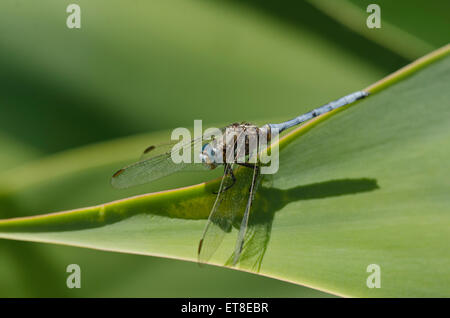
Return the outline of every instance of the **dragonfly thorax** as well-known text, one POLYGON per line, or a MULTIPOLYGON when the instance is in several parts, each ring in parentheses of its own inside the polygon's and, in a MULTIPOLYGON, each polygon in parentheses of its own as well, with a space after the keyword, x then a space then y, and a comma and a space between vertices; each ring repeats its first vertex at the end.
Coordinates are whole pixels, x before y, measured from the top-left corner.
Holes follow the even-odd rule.
MULTIPOLYGON (((259 128, 257 126, 247 123, 235 123, 225 128, 225 133, 218 138, 215 138, 203 146, 200 156, 202 163, 212 170, 223 163, 236 163, 238 158, 244 158, 244 161, 239 161, 240 163, 245 162, 245 158, 248 158, 249 155, 257 150, 259 139, 259 134, 263 133, 267 134, 269 130, 266 126, 259 128), (250 140, 254 140, 253 144, 250 140)), ((266 137, 270 139, 270 134, 266 137)))

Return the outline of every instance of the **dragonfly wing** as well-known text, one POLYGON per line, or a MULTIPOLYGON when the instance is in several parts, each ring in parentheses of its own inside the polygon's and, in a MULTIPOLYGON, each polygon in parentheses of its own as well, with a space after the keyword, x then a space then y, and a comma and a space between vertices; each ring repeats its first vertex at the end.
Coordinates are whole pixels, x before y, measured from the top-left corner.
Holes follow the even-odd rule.
POLYGON ((114 188, 125 188, 146 183, 160 178, 181 170, 186 165, 182 163, 178 164, 174 163, 169 155, 165 154, 134 163, 119 170, 112 176, 111 183, 114 188))
POLYGON ((209 216, 208 221, 205 227, 203 235, 199 243, 198 252, 198 261, 201 263, 207 262, 211 257, 220 245, 225 234, 231 230, 232 224, 232 218, 229 210, 227 209, 229 196, 233 187, 226 189, 232 185, 233 179, 229 171, 233 168, 231 164, 226 164, 224 170, 224 174, 221 181, 215 202, 209 216))
POLYGON ((253 174, 247 202, 246 208, 242 219, 238 236, 236 243, 233 260, 233 267, 237 263, 241 254, 243 248, 245 236, 247 229, 248 225, 248 221, 253 200, 258 187, 262 177, 260 173, 260 167, 256 164, 253 169, 253 174))
MULTIPOLYGON (((194 171, 209 170, 205 165, 196 162, 195 157, 198 156, 204 143, 207 143, 212 136, 206 134, 201 137, 182 143, 175 141, 164 144, 156 145, 152 145, 146 148, 141 156, 141 160, 124 168, 117 171, 113 176, 111 180, 112 187, 121 188, 125 188, 150 182, 179 171, 194 171), (187 150, 190 154, 190 163, 181 162, 177 164, 172 159, 172 152, 178 152, 186 153, 187 150)), ((224 131, 225 127, 218 131, 220 132, 224 131)))
POLYGON ((194 154, 195 146, 199 146, 201 150, 202 144, 208 141, 198 138, 196 139, 180 144, 179 145, 180 141, 173 141, 156 145, 152 145, 146 148, 142 154, 140 160, 141 161, 164 154, 169 154, 175 149, 174 147, 176 146, 178 150, 184 149, 182 151, 190 151, 192 157, 194 154))
POLYGON ((146 160, 160 155, 163 154, 169 153, 174 146, 175 146, 177 142, 175 140, 174 142, 164 143, 165 144, 152 145, 148 146, 144 151, 141 156, 139 160, 140 161, 146 160))
MULTIPOLYGON (((243 215, 245 211, 249 192, 249 186, 251 182, 253 171, 245 167, 238 167, 243 170, 233 182, 234 175, 226 172, 222 180, 216 200, 212 209, 201 240, 200 241, 198 253, 198 261, 201 263, 207 262, 213 255, 220 245, 224 237, 225 233, 230 232, 235 219, 243 215)), ((227 164, 225 169, 233 169, 233 164, 227 164)))
MULTIPOLYGON (((148 159, 164 153, 170 153, 174 148, 180 141, 176 140, 177 141, 173 141, 156 145, 151 145, 145 149, 141 156, 140 161, 148 159)), ((204 144, 210 142, 211 137, 215 135, 211 132, 212 133, 206 133, 201 137, 196 138, 190 141, 187 141, 177 146, 181 149, 185 150, 190 149, 192 157, 198 155, 198 153, 195 153, 195 150, 201 150, 204 144)), ((217 132, 223 133, 225 131, 225 127, 217 130, 217 132)))

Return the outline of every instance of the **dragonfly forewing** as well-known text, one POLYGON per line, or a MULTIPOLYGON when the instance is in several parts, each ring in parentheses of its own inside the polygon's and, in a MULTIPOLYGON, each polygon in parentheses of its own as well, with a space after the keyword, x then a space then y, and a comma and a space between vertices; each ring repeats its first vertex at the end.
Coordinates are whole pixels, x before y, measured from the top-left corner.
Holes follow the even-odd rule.
MULTIPOLYGON (((196 154, 195 152, 196 148, 201 149, 204 144, 210 141, 212 135, 206 134, 202 136, 185 142, 178 146, 177 144, 181 143, 177 140, 166 143, 155 145, 151 145, 146 148, 143 152, 141 156, 140 161, 144 160, 163 154, 169 154, 173 151, 176 146, 180 149, 187 150, 188 148, 191 153, 193 159, 196 154)), ((223 128, 218 131, 224 132, 225 128, 223 128)))
POLYGON ((245 236, 247 231, 250 214, 251 209, 255 194, 262 178, 260 171, 260 167, 256 164, 253 169, 253 174, 249 191, 248 198, 244 214, 243 215, 237 240, 236 243, 233 260, 233 265, 236 265, 241 255, 243 249, 245 236))
POLYGON ((234 176, 227 171, 227 169, 233 169, 234 164, 227 164, 225 170, 213 208, 212 209, 201 240, 200 241, 198 252, 198 261, 203 264, 210 259, 219 247, 226 233, 231 231, 232 227, 245 213, 249 192, 249 188, 253 175, 253 170, 241 166, 234 171, 240 170, 234 181, 234 176))
POLYGON ((147 147, 141 157, 141 160, 117 171, 113 176, 110 183, 116 188, 125 188, 150 182, 179 171, 197 171, 208 170, 205 166, 200 163, 196 163, 194 157, 199 154, 196 152, 197 146, 201 149, 203 143, 208 141, 202 138, 198 138, 180 145, 177 141, 165 144, 154 146, 154 145, 147 147), (190 154, 190 160, 186 162, 175 163, 172 158, 172 153, 175 152, 184 152, 188 151, 190 154))

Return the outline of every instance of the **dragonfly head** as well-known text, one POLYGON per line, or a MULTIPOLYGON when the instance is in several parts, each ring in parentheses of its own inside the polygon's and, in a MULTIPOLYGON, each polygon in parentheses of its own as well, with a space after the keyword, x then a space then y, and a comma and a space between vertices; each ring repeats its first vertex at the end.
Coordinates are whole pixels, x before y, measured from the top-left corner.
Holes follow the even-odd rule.
POLYGON ((199 156, 203 164, 207 166, 208 168, 213 169, 217 167, 216 158, 217 152, 210 143, 208 143, 203 146, 202 151, 199 156))

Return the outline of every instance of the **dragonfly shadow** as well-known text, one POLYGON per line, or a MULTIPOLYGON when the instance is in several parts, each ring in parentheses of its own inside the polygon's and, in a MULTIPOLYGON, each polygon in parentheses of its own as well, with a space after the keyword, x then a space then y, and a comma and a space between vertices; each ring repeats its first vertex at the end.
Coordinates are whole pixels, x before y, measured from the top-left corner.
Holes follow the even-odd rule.
MULTIPOLYGON (((272 225, 275 213, 279 211, 289 203, 304 200, 322 199, 332 197, 362 193, 372 191, 379 188, 376 179, 364 178, 358 179, 339 179, 299 186, 285 190, 267 187, 261 187, 258 192, 253 203, 252 212, 249 222, 242 254, 239 261, 240 266, 255 271, 259 271, 270 240, 272 225)), ((232 254, 225 264, 231 266, 234 255, 232 254)))

